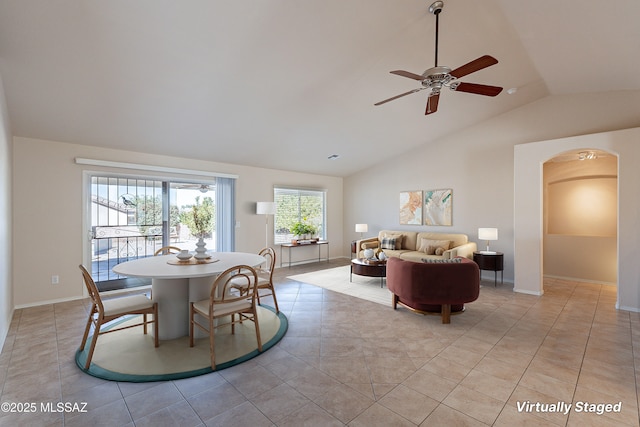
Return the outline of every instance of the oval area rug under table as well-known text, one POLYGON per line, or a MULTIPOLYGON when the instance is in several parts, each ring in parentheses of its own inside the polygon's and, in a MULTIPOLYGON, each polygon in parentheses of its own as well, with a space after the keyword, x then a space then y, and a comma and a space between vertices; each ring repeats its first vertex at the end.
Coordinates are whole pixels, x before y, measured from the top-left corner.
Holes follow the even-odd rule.
MULTIPOLYGON (((163 340, 157 348, 153 346, 153 338, 151 334, 143 335, 141 326, 109 334, 101 335, 98 339, 91 364, 88 370, 83 370, 91 337, 86 342, 85 349, 77 351, 75 357, 76 363, 82 370, 90 375, 107 380, 127 382, 142 382, 163 381, 187 378, 213 372, 210 365, 209 342, 208 336, 196 339, 195 347, 189 347, 189 337, 185 336, 172 340, 163 340)), ((253 321, 246 321, 235 326, 235 334, 231 334, 230 326, 217 328, 215 332, 216 359, 217 371, 236 365, 259 355, 257 345, 254 325, 253 321)), ((287 331, 288 323, 286 316, 281 313, 276 314, 272 307, 263 305, 258 307, 258 315, 263 353, 280 341, 287 331)), ((123 322, 139 322, 139 316, 132 316, 123 322)))

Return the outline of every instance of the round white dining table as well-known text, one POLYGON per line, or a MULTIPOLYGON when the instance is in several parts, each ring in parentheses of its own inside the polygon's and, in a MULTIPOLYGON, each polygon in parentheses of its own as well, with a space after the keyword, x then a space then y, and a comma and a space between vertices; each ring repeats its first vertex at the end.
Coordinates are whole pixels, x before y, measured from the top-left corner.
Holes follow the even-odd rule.
POLYGON ((119 264, 113 267, 112 271, 122 276, 152 278, 152 296, 154 301, 158 303, 159 331, 159 340, 169 340, 188 335, 189 327, 189 303, 209 298, 213 282, 219 274, 236 265, 247 265, 256 267, 265 262, 265 258, 257 254, 237 252, 208 252, 212 257, 211 262, 200 264, 182 264, 176 265, 173 261, 177 258, 174 254, 136 259, 119 264))

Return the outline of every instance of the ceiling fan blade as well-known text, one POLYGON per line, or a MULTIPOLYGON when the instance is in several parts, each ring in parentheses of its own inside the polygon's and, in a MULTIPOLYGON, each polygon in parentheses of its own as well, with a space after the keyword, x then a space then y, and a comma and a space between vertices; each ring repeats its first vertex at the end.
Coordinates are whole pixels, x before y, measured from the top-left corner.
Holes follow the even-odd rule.
POLYGON ((472 73, 493 65, 497 64, 498 60, 488 55, 484 55, 450 72, 450 75, 454 77, 459 78, 472 73))
POLYGON ((498 95, 504 88, 500 87, 485 85, 472 83, 468 83, 460 82, 453 90, 457 91, 464 92, 493 97, 498 95))
POLYGON ((425 77, 421 75, 417 75, 417 74, 402 70, 396 70, 389 73, 397 75, 404 77, 410 78, 416 80, 421 81, 425 79, 425 77))
POLYGON ((407 92, 384 100, 374 104, 376 106, 378 106, 388 102, 392 101, 401 97, 415 93, 425 89, 427 88, 419 88, 407 92))
POLYGON ((437 93, 428 97, 425 115, 428 115, 436 112, 437 111, 440 94, 441 93, 437 93))

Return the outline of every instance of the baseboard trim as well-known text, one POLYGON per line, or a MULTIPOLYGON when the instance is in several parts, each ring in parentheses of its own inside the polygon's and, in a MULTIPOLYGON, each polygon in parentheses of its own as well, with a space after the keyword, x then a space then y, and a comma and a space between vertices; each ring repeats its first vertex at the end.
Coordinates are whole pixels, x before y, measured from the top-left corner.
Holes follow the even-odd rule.
POLYGON ((51 304, 73 301, 83 299, 85 298, 82 296, 73 296, 75 297, 70 297, 58 299, 41 301, 26 304, 16 305, 13 309, 21 309, 41 306, 51 304))
POLYGON ((544 292, 545 291, 536 292, 528 290, 524 290, 520 289, 514 287, 513 291, 516 292, 524 294, 538 296, 542 296, 544 292))
POLYGON ((598 284, 610 286, 617 286, 617 283, 613 282, 599 281, 573 277, 565 276, 561 276, 545 274, 544 273, 543 278, 563 280, 582 282, 585 283, 598 284))

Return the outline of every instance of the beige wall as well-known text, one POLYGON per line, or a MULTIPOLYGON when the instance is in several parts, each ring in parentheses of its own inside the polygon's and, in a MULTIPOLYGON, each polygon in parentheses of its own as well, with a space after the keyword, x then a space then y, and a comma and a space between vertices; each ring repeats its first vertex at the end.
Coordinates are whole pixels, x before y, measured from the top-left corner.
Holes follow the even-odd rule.
POLYGON ((236 251, 256 252, 265 244, 264 217, 255 214, 255 201, 273 201, 273 185, 288 185, 327 189, 327 226, 331 257, 343 256, 342 227, 343 195, 341 178, 281 171, 115 150, 102 149, 88 146, 15 137, 13 146, 14 170, 13 200, 14 232, 19 238, 14 241, 14 303, 17 307, 80 297, 83 292, 81 278, 77 265, 88 261, 82 247, 86 246, 87 233, 83 225, 83 170, 96 170, 147 176, 158 175, 150 172, 78 165, 73 160, 78 157, 232 174, 238 175, 236 217, 241 226, 236 229, 236 251), (59 275, 59 285, 51 285, 51 275, 59 275))
POLYGON ((618 203, 617 156, 610 155, 591 160, 579 161, 579 160, 554 162, 550 160, 543 165, 544 207, 543 274, 547 276, 613 284, 617 284, 617 209, 618 203))
POLYGON ((0 347, 1 349, 9 328, 13 311, 12 267, 11 263, 12 257, 11 249, 12 237, 11 196, 11 179, 12 171, 11 160, 12 156, 11 143, 11 135, 2 80, 0 75, 0 347))
MULTIPOLYGON (((514 281, 514 221, 518 215, 514 210, 514 145, 640 126, 640 91, 622 91, 617 92, 554 96, 545 98, 443 138, 436 144, 425 146, 387 161, 379 167, 362 171, 345 179, 345 241, 358 237, 354 230, 354 223, 369 223, 369 235, 375 235, 381 229, 401 229, 460 232, 468 234, 470 239, 477 242, 477 228, 482 227, 498 227, 500 240, 491 243, 491 248, 505 253, 505 281, 514 281), (400 191, 436 188, 453 188, 453 225, 449 227, 398 226, 398 195, 400 191), (376 190, 362 191, 363 187, 376 190)), ((540 241, 541 236, 538 223, 524 241, 540 241)), ((438 114, 422 118, 427 133, 429 120, 438 120, 438 114)), ((623 184, 638 187, 638 180, 623 184)), ((541 268, 533 258, 534 270, 541 268)))

